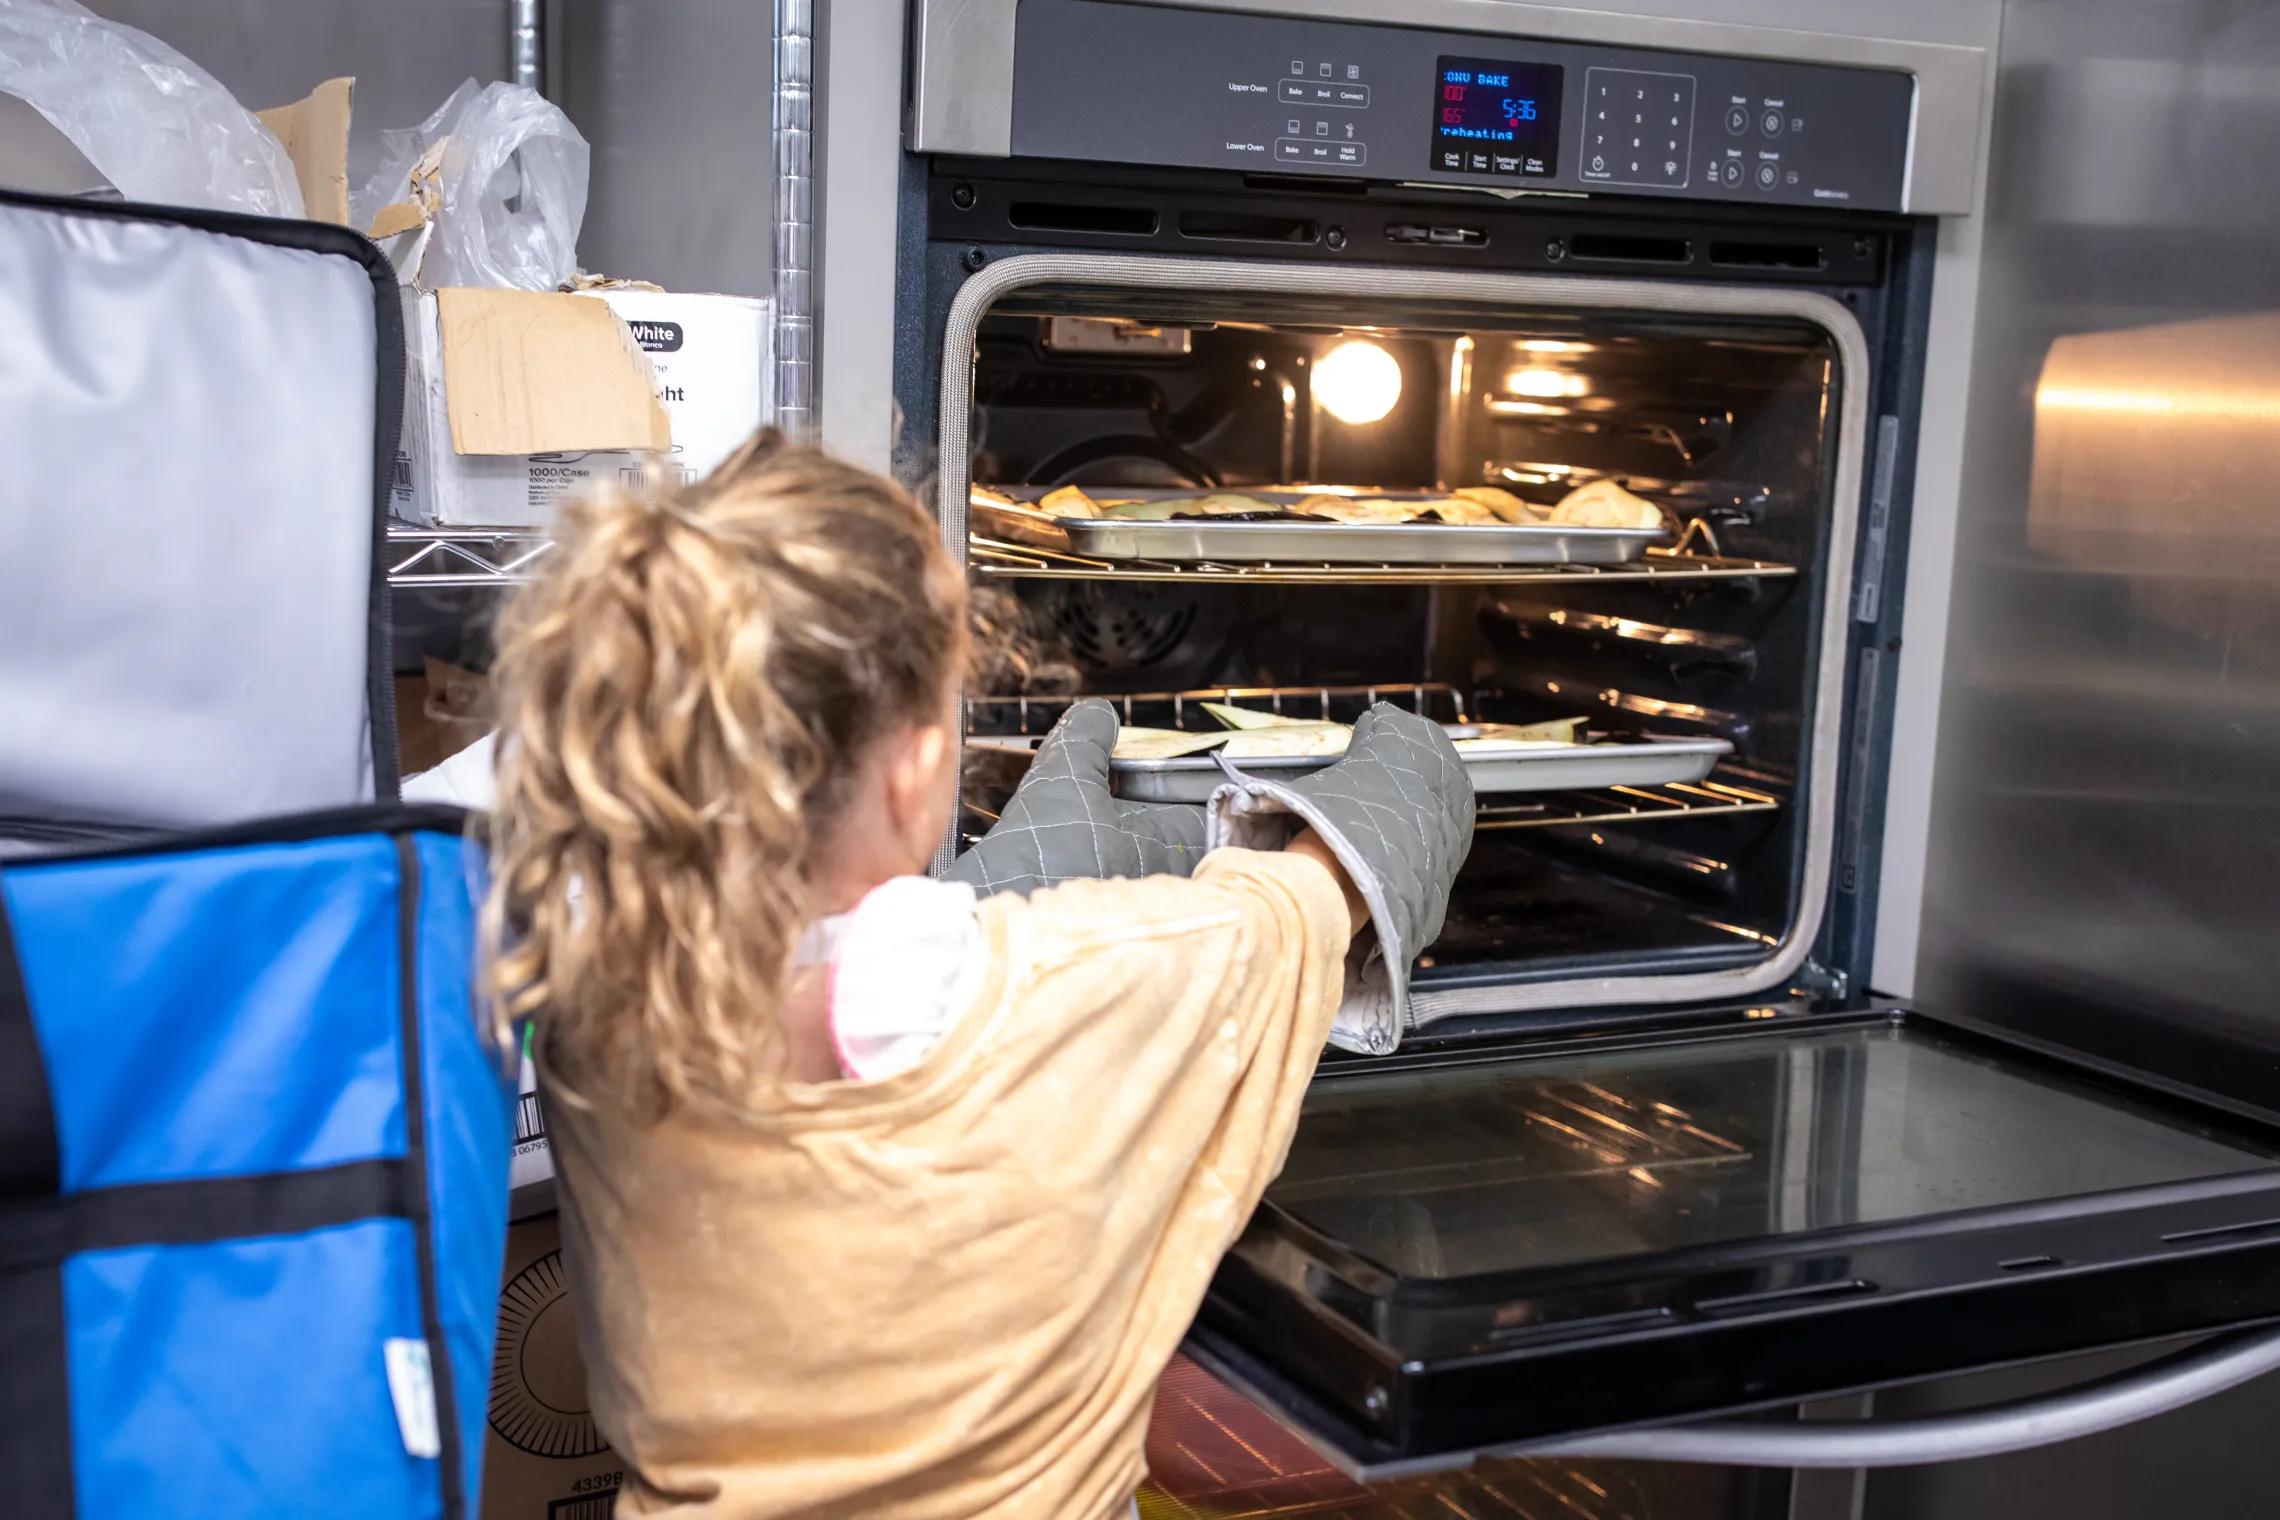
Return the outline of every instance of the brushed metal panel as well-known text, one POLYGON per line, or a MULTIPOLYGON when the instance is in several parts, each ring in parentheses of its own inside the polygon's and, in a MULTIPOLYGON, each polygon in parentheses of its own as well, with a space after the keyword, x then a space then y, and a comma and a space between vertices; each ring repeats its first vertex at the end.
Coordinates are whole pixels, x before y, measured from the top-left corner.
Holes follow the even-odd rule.
POLYGON ((468 76, 484 81, 508 77, 508 0, 389 0, 383 5, 348 0, 216 0, 97 0, 89 8, 105 18, 146 30, 199 63, 252 111, 296 101, 325 79, 345 75, 357 78, 349 153, 349 184, 358 187, 377 164, 379 131, 420 123, 468 76))
POLYGON ((654 281, 670 290, 769 296, 776 219, 771 81, 773 7, 750 0, 676 0, 671 5, 628 0, 577 0, 550 6, 546 51, 559 102, 592 145, 592 186, 579 250, 587 270, 654 281))
MULTIPOLYGON (((1898 69, 1916 75, 1918 91, 1906 208, 1924 214, 1959 214, 1971 211, 1978 181, 1980 109, 1988 52, 1971 46, 1687 16, 1629 14, 1505 0, 1490 5, 1475 0, 1294 0, 1154 0, 1160 4, 1556 39, 1898 69)), ((913 151, 1005 156, 1011 144, 1012 66, 1017 0, 917 0, 911 144, 913 151)), ((1744 4, 1730 7, 1730 16, 1761 8, 1744 4)))
POLYGON ((2280 868, 2280 510, 2271 487, 2280 458, 2280 203, 2261 191, 2280 126, 2280 11, 2218 0, 2012 0, 2005 17, 1975 358, 1916 993, 1928 1004, 2063 1038, 2253 1102, 2280 1099, 2280 934, 2273 929, 2280 868))

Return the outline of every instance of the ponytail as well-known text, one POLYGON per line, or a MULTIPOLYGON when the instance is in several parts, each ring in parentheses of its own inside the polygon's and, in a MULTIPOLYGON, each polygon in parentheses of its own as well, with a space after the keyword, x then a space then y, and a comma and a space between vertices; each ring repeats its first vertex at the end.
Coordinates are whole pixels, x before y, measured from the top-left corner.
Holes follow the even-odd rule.
POLYGON ((963 586, 926 514, 893 484, 763 430, 705 480, 682 489, 600 490, 566 509, 552 557, 502 614, 496 676, 501 712, 493 887, 485 911, 486 977, 499 1024, 535 1016, 551 1079, 576 1102, 606 1102, 643 1119, 685 1106, 731 1113, 775 1079, 782 1045, 777 1013, 788 963, 811 912, 809 844, 830 822, 867 746, 898 725, 931 717, 963 658, 963 586))

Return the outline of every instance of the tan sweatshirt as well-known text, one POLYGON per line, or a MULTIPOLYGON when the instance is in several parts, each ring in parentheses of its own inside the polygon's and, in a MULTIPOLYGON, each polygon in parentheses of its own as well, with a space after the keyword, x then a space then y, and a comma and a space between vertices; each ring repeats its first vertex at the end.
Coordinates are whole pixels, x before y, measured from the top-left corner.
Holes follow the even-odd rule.
POLYGON ((1347 911, 1330 873, 1304 857, 1225 850, 1206 858, 1194 877, 1071 883, 1029 898, 992 897, 977 908, 992 964, 973 1006, 921 1065, 880 1082, 799 1085, 736 1124, 677 1117, 645 1130, 559 1102, 548 1106, 569 1268, 596 1420, 628 1469, 618 1515, 1100 1518, 1121 1510, 1143 1475, 1142 1445, 1153 1387, 1197 1308, 1214 1269, 1285 1157, 1299 1105, 1340 995, 1347 911))

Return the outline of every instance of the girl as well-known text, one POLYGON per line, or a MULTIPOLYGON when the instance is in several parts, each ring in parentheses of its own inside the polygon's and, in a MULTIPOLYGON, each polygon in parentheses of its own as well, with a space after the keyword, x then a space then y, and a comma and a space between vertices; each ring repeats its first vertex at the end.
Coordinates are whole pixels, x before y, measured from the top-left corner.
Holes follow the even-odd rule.
POLYGON ((1402 715, 1365 717, 1352 755, 1313 790, 1227 787, 1216 829, 1282 848, 1211 851, 1198 811, 1124 808, 1104 785, 1116 720, 1103 703, 1080 704, 1048 742, 1001 825, 961 865, 975 886, 922 875, 953 814, 964 587, 929 518, 890 483, 763 434, 696 487, 594 497, 567 513, 554 557, 502 622, 491 981, 503 1019, 532 1016, 593 1411, 628 1470, 618 1514, 1100 1517, 1128 1512, 1154 1386, 1226 1249, 1283 1158, 1303 1090, 1341 1003, 1351 937, 1373 916, 1398 968, 1430 939, 1471 824, 1471 794, 1439 728, 1402 715), (1363 798, 1375 833, 1430 861, 1421 897, 1352 845, 1363 798), (1371 765, 1405 776, 1392 797, 1371 765))

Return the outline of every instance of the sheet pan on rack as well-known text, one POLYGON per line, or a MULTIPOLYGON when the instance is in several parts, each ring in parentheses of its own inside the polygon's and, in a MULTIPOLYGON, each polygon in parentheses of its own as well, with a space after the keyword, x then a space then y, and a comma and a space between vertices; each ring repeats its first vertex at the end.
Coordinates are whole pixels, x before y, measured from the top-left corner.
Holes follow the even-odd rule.
MULTIPOLYGON (((1722 739, 1648 737, 1634 742, 1530 746, 1466 751, 1463 758, 1478 794, 1584 789, 1611 786, 1654 786, 1701 781, 1733 748, 1722 739)), ((1227 778, 1209 753, 1165 759, 1111 759, 1111 786, 1117 795, 1133 801, 1201 803, 1227 778)), ((1239 770, 1265 778, 1292 779, 1335 762, 1335 755, 1257 757, 1231 761, 1239 770)), ((1034 750, 1038 736, 980 736, 968 737, 968 748, 1019 756, 1034 750)))
MULTIPOLYGON (((977 497, 971 507, 975 522, 1012 541, 1111 560, 1202 561, 1502 565, 1533 564, 1628 564, 1671 535, 1668 528, 1594 528, 1555 524, 1350 523, 1269 517, 1151 519, 1057 517, 1021 504, 1009 505, 977 497)), ((1257 499, 1266 509, 1293 507, 1318 489, 1258 488, 1229 493, 1257 499)), ((1349 500, 1428 504, 1443 499, 1443 493, 1337 491, 1349 500)), ((1164 500, 1203 492, 1134 489, 1117 493, 1117 499, 1164 500)), ((1029 495, 1035 488, 1000 488, 1010 495, 1029 495)))

